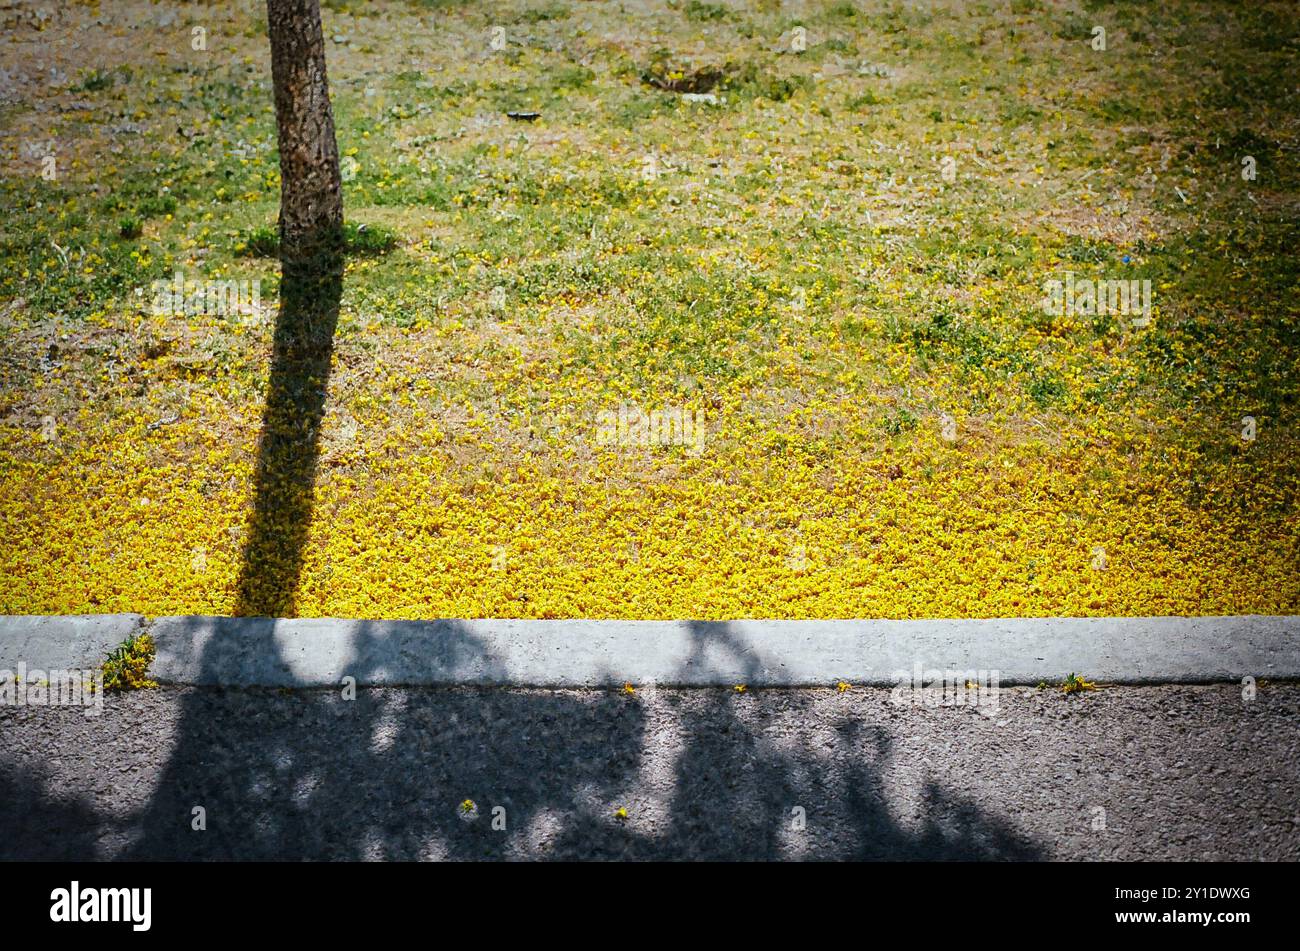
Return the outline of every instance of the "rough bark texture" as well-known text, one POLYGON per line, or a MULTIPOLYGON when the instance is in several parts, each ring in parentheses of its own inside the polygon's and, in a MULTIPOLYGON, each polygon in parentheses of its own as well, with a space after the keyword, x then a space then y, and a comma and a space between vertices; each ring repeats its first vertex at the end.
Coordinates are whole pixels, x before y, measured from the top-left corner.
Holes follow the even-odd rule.
POLYGON ((281 178, 280 236, 282 261, 287 268, 305 264, 323 251, 328 254, 341 239, 342 199, 339 160, 327 80, 323 38, 318 0, 268 0, 267 5, 281 178))

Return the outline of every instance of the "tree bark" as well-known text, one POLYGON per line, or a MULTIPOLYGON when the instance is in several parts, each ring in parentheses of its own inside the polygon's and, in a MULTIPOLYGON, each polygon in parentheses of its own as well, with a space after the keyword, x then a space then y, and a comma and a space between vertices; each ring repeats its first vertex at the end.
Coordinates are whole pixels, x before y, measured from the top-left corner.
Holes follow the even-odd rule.
POLYGON ((282 264, 287 268, 310 267, 317 256, 333 254, 341 244, 343 215, 339 158, 328 88, 319 0, 267 0, 268 21, 281 178, 280 235, 282 264))

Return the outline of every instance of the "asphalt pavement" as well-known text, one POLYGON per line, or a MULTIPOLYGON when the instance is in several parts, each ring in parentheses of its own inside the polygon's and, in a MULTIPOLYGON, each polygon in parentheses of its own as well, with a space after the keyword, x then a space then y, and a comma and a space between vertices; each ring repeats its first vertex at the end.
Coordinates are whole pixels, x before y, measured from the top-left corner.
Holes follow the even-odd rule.
POLYGON ((932 706, 942 698, 882 688, 732 689, 724 687, 618 690, 449 687, 291 690, 167 687, 108 697, 102 709, 49 706, 0 707, 0 859, 1048 859, 1295 860, 1300 851, 1300 684, 1261 682, 1253 693, 1237 684, 1114 687, 1068 696, 1058 689, 1004 688, 972 705, 932 706))

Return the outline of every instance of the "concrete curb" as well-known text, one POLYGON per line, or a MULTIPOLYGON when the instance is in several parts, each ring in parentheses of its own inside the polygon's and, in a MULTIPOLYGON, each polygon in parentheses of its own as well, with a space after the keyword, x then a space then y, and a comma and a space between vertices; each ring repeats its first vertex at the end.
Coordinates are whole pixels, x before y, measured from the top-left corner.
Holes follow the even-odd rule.
POLYGON ((37 616, 0 616, 0 670, 17 671, 21 663, 29 670, 86 670, 98 668, 109 653, 126 639, 140 632, 146 622, 143 616, 136 614, 113 615, 37 616))
POLYGON ((1300 679, 1300 616, 922 620, 734 621, 456 620, 400 621, 170 617, 147 621, 136 615, 92 617, 0 618, 0 669, 37 658, 43 666, 84 666, 88 656, 99 660, 127 634, 149 630, 158 648, 152 675, 162 683, 262 687, 326 687, 353 676, 358 685, 486 685, 586 687, 622 684, 796 686, 825 685, 841 680, 856 684, 889 686, 918 669, 924 671, 997 672, 1001 685, 1057 682, 1073 671, 1101 682, 1126 684, 1223 682, 1243 678, 1300 679))

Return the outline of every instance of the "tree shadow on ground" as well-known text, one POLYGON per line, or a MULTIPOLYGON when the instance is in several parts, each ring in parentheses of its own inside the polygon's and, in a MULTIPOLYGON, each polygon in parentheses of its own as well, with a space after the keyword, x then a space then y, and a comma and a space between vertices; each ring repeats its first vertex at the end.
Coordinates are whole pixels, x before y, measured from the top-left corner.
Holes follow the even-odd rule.
POLYGON ((343 284, 344 257, 340 238, 303 264, 283 263, 279 310, 274 334, 270 375, 254 474, 254 505, 245 540, 234 611, 239 616, 293 617, 304 549, 311 529, 320 435, 343 284))
MULTIPOLYGON (((1034 859, 1042 856, 1012 825, 930 782, 920 815, 882 777, 892 752, 886 727, 820 708, 807 690, 655 689, 524 690, 495 687, 361 688, 348 700, 343 689, 234 689, 217 685, 180 691, 171 744, 158 750, 165 761, 148 801, 96 815, 81 806, 70 821, 65 803, 29 783, 21 807, 46 834, 8 853, 22 858, 126 858, 142 860, 579 859, 617 860, 922 859, 1034 859), (108 827, 129 844, 118 851, 103 848, 108 827)), ((430 673, 500 678, 506 669, 462 623, 442 622, 438 649, 420 654, 430 673)), ((200 680, 219 685, 237 659, 255 652, 278 653, 292 671, 271 619, 204 641, 200 680)), ((404 648, 405 628, 382 622, 358 622, 349 645, 352 660, 341 673, 363 684, 389 681, 382 659, 404 648)), ((714 623, 696 628, 696 652, 682 665, 697 674, 737 663, 752 671, 762 665, 735 629, 714 623)), ((95 729, 120 730, 110 707, 95 729)))
POLYGON ((39 765, 20 770, 17 758, 8 757, 0 762, 0 860, 23 859, 38 859, 50 861, 69 861, 84 860, 96 857, 98 840, 107 823, 83 794, 59 790, 47 779, 39 765))

